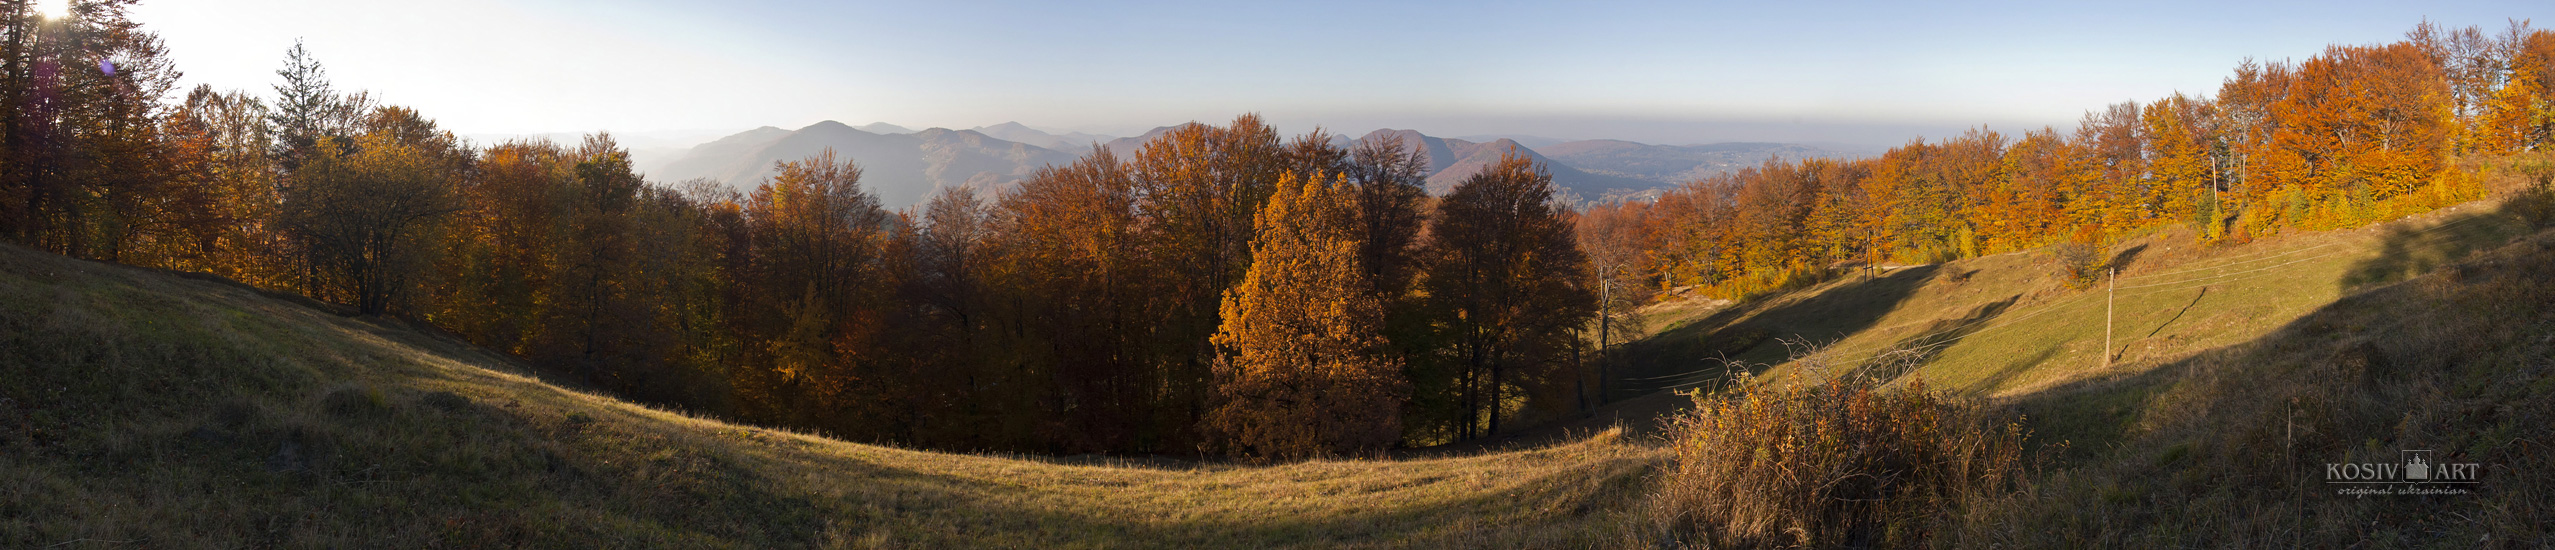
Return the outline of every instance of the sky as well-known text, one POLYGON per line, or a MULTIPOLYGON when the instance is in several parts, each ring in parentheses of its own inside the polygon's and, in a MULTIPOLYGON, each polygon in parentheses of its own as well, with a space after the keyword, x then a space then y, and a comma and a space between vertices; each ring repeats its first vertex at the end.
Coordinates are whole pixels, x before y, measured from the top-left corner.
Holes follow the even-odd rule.
POLYGON ((1087 0, 1071 2, 676 0, 143 0, 130 14, 165 40, 186 84, 270 93, 285 52, 298 38, 325 65, 336 85, 416 108, 458 134, 473 135, 611 131, 626 138, 698 141, 759 126, 795 128, 822 121, 964 128, 1015 121, 1043 129, 1125 135, 1192 120, 1215 123, 1254 111, 1291 134, 1318 126, 1352 135, 1387 126, 1446 136, 1502 134, 1674 144, 1770 140, 1880 147, 1982 125, 2005 132, 2071 126, 2089 109, 2121 101, 2213 92, 2241 59, 2305 59, 2332 44, 2389 43, 2422 20, 2499 30, 2515 17, 2555 28, 2555 2, 2523 1, 1962 3, 1874 2, 1343 1, 1241 2, 1087 0))

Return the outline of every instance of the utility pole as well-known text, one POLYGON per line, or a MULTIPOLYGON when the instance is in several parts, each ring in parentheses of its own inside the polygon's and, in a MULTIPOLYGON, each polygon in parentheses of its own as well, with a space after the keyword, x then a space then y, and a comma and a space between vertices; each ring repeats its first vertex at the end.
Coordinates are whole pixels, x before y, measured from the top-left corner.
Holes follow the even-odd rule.
POLYGON ((2113 328, 2114 292, 2116 288, 2117 268, 2108 268, 2106 299, 2106 318, 2104 347, 2102 351, 2103 357, 2103 369, 2107 372, 2111 364, 2112 355, 2111 351, 2113 328))

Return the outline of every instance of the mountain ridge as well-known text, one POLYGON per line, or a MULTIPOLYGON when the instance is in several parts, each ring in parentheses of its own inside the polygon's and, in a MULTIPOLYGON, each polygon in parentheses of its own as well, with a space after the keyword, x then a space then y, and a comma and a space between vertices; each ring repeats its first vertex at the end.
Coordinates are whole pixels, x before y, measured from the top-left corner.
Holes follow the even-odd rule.
POLYGON ((833 121, 823 121, 791 132, 766 127, 731 136, 696 148, 652 176, 675 181, 702 178, 749 190, 776 173, 776 163, 803 159, 830 149, 841 159, 854 162, 863 172, 862 185, 876 195, 884 207, 895 209, 921 204, 931 193, 951 187, 988 191, 1023 178, 1043 166, 1068 163, 1078 155, 995 138, 973 130, 928 129, 904 134, 878 134, 833 121))
MULTIPOLYGON (((963 188, 986 192, 1017 182, 1044 166, 1066 164, 1103 148, 1122 160, 1131 159, 1147 143, 1194 122, 1156 127, 1137 136, 1115 137, 1077 132, 1055 134, 1014 121, 962 130, 939 128, 911 130, 881 122, 858 127, 825 120, 794 131, 765 126, 701 144, 652 170, 650 176, 667 181, 705 178, 748 190, 773 173, 776 162, 798 160, 831 148, 864 169, 864 183, 889 209, 917 205, 936 189, 963 188)), ((1401 140, 1428 157, 1427 186, 1431 194, 1444 195, 1468 177, 1491 165, 1502 154, 1512 150, 1538 162, 1552 175, 1562 200, 1575 204, 1650 199, 1681 183, 1760 165, 1768 159, 1847 156, 1845 152, 1814 145, 1764 142, 1731 142, 1691 145, 1658 145, 1611 139, 1561 141, 1537 147, 1519 139, 1559 140, 1532 136, 1489 136, 1487 141, 1432 136, 1413 129, 1378 129, 1352 139, 1342 134, 1334 139, 1344 145, 1375 139, 1401 140)))

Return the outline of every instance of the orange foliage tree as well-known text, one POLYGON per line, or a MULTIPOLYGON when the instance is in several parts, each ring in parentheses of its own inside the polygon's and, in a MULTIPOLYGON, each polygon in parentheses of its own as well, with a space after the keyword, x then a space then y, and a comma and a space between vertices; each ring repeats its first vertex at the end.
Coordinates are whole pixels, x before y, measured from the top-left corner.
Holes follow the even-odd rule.
POLYGON ((1401 439, 1399 409, 1410 387, 1383 339, 1384 305, 1370 287, 1359 260, 1361 244, 1344 184, 1335 177, 1316 173, 1302 178, 1290 173, 1280 179, 1273 197, 1255 218, 1254 261, 1241 282, 1223 301, 1221 328, 1211 341, 1223 352, 1214 368, 1221 403, 1210 414, 1211 423, 1239 454, 1284 458, 1372 452, 1401 439))
POLYGON ((2484 108, 2483 120, 2477 126, 2478 140, 2485 150, 2497 152, 2513 152, 2533 150, 2555 142, 2555 31, 2536 31, 2514 37, 2506 83, 2496 90, 2484 108))
POLYGON ((2292 206, 2301 213, 2335 210, 2326 204, 2364 203, 2401 194, 2427 182, 2445 163, 2452 119, 2448 90, 2438 67, 2411 43, 2372 47, 2334 47, 2300 65, 2290 94, 2269 106, 2273 116, 2282 121, 2271 137, 2273 147, 2266 162, 2269 174, 2313 203, 2292 206))

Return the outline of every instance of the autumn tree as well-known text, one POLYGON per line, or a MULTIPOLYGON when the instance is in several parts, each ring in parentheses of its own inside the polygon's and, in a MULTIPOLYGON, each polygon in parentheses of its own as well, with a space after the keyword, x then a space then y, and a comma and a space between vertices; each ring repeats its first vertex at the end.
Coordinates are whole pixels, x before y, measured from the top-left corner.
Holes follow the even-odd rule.
POLYGON ((1367 272, 1372 292, 1393 301, 1406 294, 1414 276, 1415 249, 1425 221, 1427 154, 1403 140, 1383 139, 1359 143, 1349 151, 1350 159, 1342 176, 1349 186, 1349 201, 1354 207, 1360 252, 1360 264, 1367 272))
POLYGON ((639 293, 641 278, 664 274, 639 271, 640 258, 635 225, 644 184, 631 168, 627 154, 605 133, 590 136, 561 163, 569 164, 555 220, 557 233, 549 238, 550 282, 537 296, 540 330, 533 333, 529 347, 555 364, 568 365, 588 379, 603 378, 656 355, 646 350, 664 338, 654 332, 653 296, 639 293), (621 369, 607 369, 606 365, 622 365, 621 369))
POLYGON ((520 355, 532 355, 531 338, 539 330, 544 295, 553 283, 570 194, 573 160, 566 150, 547 140, 516 140, 496 144, 480 150, 470 179, 458 189, 465 208, 457 213, 436 273, 443 284, 435 288, 435 308, 426 316, 435 323, 486 347, 520 355))
POLYGON ((2074 204, 2108 232, 2124 230, 2144 224, 2153 213, 2145 201, 2148 195, 2145 135, 2141 133, 2141 105, 2133 101, 2111 105, 2100 111, 2087 111, 2079 125, 2075 142, 2098 181, 2096 186, 2085 190, 2074 204))
MULTIPOLYGON (((2512 44, 2490 38, 2478 27, 2454 29, 2426 19, 2406 34, 2406 41, 2418 49, 2440 72, 2445 83, 2454 123, 2453 153, 2463 154, 2490 147, 2489 140, 2479 132, 2491 127, 2478 120, 2491 112, 2497 84, 2507 79, 2506 71, 2513 70, 2512 44)), ((2515 38, 2525 34, 2526 23, 2513 20, 2510 37, 2515 38)))
POLYGON ((777 173, 753 192, 744 212, 751 239, 750 264, 738 283, 749 288, 748 313, 735 319, 760 344, 749 366, 738 373, 740 402, 751 415, 850 434, 862 433, 878 409, 856 392, 865 384, 880 382, 864 376, 878 358, 878 339, 888 328, 881 323, 882 301, 896 282, 880 265, 889 217, 875 197, 860 186, 861 169, 829 150, 804 159, 776 163, 777 173))
POLYGON ((243 91, 218 92, 207 86, 193 90, 170 118, 168 136, 178 162, 176 177, 199 178, 212 198, 212 211, 206 214, 214 226, 199 246, 206 254, 200 263, 179 268, 203 271, 264 288, 291 289, 299 273, 292 262, 294 245, 277 222, 282 182, 271 156, 272 135, 264 102, 243 91))
POLYGON ((159 257, 191 245, 189 233, 207 224, 200 180, 177 172, 162 135, 169 108, 164 102, 179 76, 159 39, 126 16, 129 0, 76 3, 65 16, 45 17, 21 2, 0 15, 0 105, 0 144, 7 156, 0 159, 0 232, 31 246, 73 256, 117 260, 130 248, 156 248, 138 259, 157 266, 159 257))
POLYGON ((1628 201, 1619 203, 1593 206, 1572 217, 1577 244, 1589 260, 1595 278, 1592 284, 1598 297, 1597 342, 1601 347, 1623 343, 1642 330, 1635 309, 1648 301, 1656 286, 1649 278, 1651 258, 1644 252, 1656 248, 1650 203, 1628 201))
POLYGON ((1433 373, 1438 390, 1451 392, 1458 410, 1453 436, 1467 438, 1496 434, 1514 399, 1551 391, 1550 382, 1576 379, 1570 359, 1580 331, 1595 314, 1587 259, 1578 248, 1569 221, 1554 203, 1551 176, 1525 156, 1511 151, 1486 170, 1467 178, 1439 203, 1426 258, 1425 290, 1446 336, 1452 371, 1433 373))
POLYGON ((2228 191, 2220 196, 2221 208, 2234 216, 2228 236, 2242 239, 2275 220, 2266 206, 2280 182, 2270 158, 2274 149, 2272 136, 2279 131, 2280 119, 2273 116, 2271 106, 2286 97, 2293 72, 2285 63, 2262 64, 2248 58, 2237 66, 2234 75, 2224 81, 2214 104, 2214 114, 2225 148, 2222 180, 2228 191))
POLYGON ((1004 431, 1033 433, 1056 450, 1080 451, 1135 448, 1159 381, 1150 350, 1156 349, 1157 323, 1168 322, 1158 306, 1166 298, 1155 280, 1170 275, 1156 269, 1145 255, 1148 238, 1139 209, 1140 188, 1126 164, 1105 148, 1068 165, 1042 168, 999 199, 991 218, 998 253, 986 266, 987 287, 1003 293, 993 314, 1004 316, 1005 334, 1017 357, 1009 370, 1029 379, 1005 388, 1044 388, 1035 395, 1004 395, 1035 405, 1015 415, 1004 431))
POLYGON ((2449 89, 2438 68, 2412 43, 2368 47, 2334 47, 2298 66, 2293 92, 2271 106, 2272 115, 2283 121, 2271 137, 2273 147, 2266 164, 2285 184, 2303 196, 2293 201, 2294 216, 2306 215, 2309 209, 2331 211, 2339 205, 2360 205, 2400 194, 2426 182, 2443 166, 2449 145, 2452 115, 2449 89))
POLYGON ((1981 218, 2009 241, 2008 250, 2040 246, 2062 238, 2078 227, 2097 226, 2101 218, 2096 209, 2084 205, 2101 183, 2089 157, 2082 147, 2049 127, 2025 135, 2007 150, 2002 160, 2005 177, 1996 185, 1994 205, 1981 218))
POLYGON ((2516 29, 2508 47, 2512 50, 2503 84, 2492 92, 2482 108, 2476 131, 2481 149, 2494 152, 2513 152, 2535 150, 2555 141, 2555 31, 2542 30, 2520 33, 2516 29))
POLYGON ((1156 281, 1165 297, 1151 343, 1162 347, 1151 351, 1163 393, 1150 407, 1152 438, 1183 438, 1198 425, 1212 392, 1214 351, 1207 339, 1218 329, 1221 295, 1237 283, 1251 262, 1249 245, 1253 217, 1274 191, 1279 176, 1306 163, 1290 158, 1278 134, 1255 115, 1243 115, 1224 127, 1192 123, 1162 136, 1140 148, 1127 167, 1138 189, 1147 249, 1167 276, 1156 281))
POLYGON ((894 351, 888 374, 899 380, 906 405, 890 429, 901 439, 975 448, 995 448, 1020 437, 1016 430, 992 429, 1002 424, 1002 416, 1022 410, 1017 399, 995 403, 989 396, 997 386, 1012 386, 1003 368, 1009 356, 994 348, 1002 339, 992 331, 991 290, 986 287, 986 265, 994 252, 990 232, 991 207, 973 188, 951 187, 935 191, 924 204, 898 213, 887 246, 888 269, 902 274, 889 324, 900 328, 889 333, 887 346, 894 351))
POLYGON ((2210 106, 2206 100, 2190 98, 2177 93, 2152 103, 2142 110, 2141 133, 2146 137, 2148 174, 2145 192, 2140 200, 2146 209, 2165 221, 2189 221, 2201 226, 2221 219, 2219 202, 2217 137, 2210 106))
POLYGON ((1619 359, 1614 348, 1647 335, 1647 326, 1638 310, 1651 302, 1659 288, 1651 251, 1657 249, 1656 235, 1658 224, 1649 202, 1625 201, 1611 204, 1595 205, 1572 217, 1577 243, 1590 260, 1596 301, 1596 324, 1593 341, 1597 348, 1594 357, 1596 383, 1589 389, 1601 402, 1611 395, 1616 374, 1614 368, 1619 359))
POLYGON ((348 302, 367 314, 384 314, 409 290, 433 253, 441 220, 460 209, 454 186, 457 170, 449 151, 437 149, 451 145, 449 135, 424 143, 405 142, 391 131, 365 133, 352 139, 330 137, 320 140, 299 170, 294 171, 280 207, 280 222, 300 243, 311 271, 307 285, 323 297, 348 302))
MULTIPOLYGON (((1655 235, 1660 247, 1650 253, 1663 285, 1671 287, 1716 285, 1729 275, 1725 260, 1723 231, 1731 214, 1728 180, 1721 178, 1708 178, 1691 181, 1664 194, 1652 208, 1660 224, 1655 235)), ((1886 236, 1885 232, 1875 230, 1875 236, 1886 236)))
POLYGON ((1383 334, 1384 306, 1361 265, 1356 215, 1342 182, 1325 173, 1302 177, 1290 173, 1280 178, 1275 194, 1256 217, 1252 266, 1222 304, 1222 325, 1212 342, 1223 352, 1215 367, 1219 405, 1209 414, 1214 429, 1228 437, 1236 454, 1281 458, 1350 454, 1380 450, 1401 438, 1399 409, 1409 390, 1399 362, 1390 357, 1383 334))
POLYGON ((1772 158, 1760 167, 1739 172, 1729 230, 1734 240, 1732 259, 1741 270, 1754 276, 1742 281, 1755 291, 1781 288, 1816 277, 1824 263, 1809 254, 1811 245, 1807 240, 1810 216, 1823 189, 1812 171, 1802 164, 1772 158))

